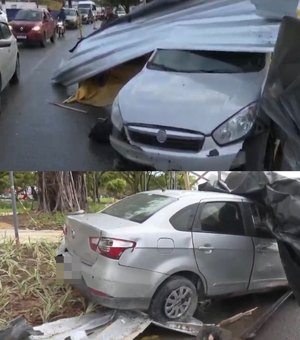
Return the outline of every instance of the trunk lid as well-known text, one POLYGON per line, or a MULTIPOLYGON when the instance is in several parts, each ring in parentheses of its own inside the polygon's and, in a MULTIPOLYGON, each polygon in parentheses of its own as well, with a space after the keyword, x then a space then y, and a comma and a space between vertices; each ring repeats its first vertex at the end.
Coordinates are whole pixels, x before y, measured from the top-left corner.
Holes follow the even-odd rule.
POLYGON ((89 239, 93 237, 99 238, 104 235, 107 236, 107 232, 117 229, 124 228, 137 223, 101 213, 97 213, 93 214, 85 214, 72 216, 68 216, 66 222, 67 231, 65 237, 65 245, 69 252, 81 258, 81 261, 89 265, 93 265, 97 261, 98 254, 90 248, 89 239))

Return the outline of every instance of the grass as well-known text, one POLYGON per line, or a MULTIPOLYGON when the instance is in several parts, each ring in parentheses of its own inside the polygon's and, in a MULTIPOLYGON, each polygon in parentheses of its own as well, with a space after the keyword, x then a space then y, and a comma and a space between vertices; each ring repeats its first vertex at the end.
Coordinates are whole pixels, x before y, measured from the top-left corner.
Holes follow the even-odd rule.
POLYGON ((58 244, 51 242, 27 242, 18 246, 10 239, 6 238, 2 240, 0 250, 0 329, 6 326, 8 322, 18 316, 24 316, 31 324, 36 325, 59 318, 77 316, 94 309, 94 306, 87 304, 84 298, 70 286, 60 281, 56 280, 56 267, 55 256, 58 244))

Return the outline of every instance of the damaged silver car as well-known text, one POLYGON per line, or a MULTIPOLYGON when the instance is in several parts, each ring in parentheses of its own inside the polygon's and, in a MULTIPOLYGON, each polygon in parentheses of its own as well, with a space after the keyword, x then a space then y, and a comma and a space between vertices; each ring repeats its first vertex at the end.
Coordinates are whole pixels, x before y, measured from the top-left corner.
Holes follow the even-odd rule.
POLYGON ((240 196, 220 193, 189 191, 160 191, 156 190, 137 194, 124 199, 96 214, 84 214, 68 217, 64 229, 65 237, 58 252, 57 261, 57 275, 78 288, 93 301, 108 308, 147 311, 153 319, 161 321, 185 321, 193 315, 200 301, 222 296, 242 295, 287 286, 287 280, 281 262, 276 241, 264 223, 267 219, 268 211, 250 200, 240 196))
POLYGON ((132 161, 163 170, 175 169, 179 170, 190 169, 222 169, 239 168, 245 165, 246 157, 243 145, 245 139, 252 131, 257 119, 258 108, 257 104, 262 92, 271 60, 271 55, 263 53, 235 52, 223 52, 180 50, 157 50, 143 70, 123 87, 119 93, 113 105, 112 114, 113 132, 110 140, 113 147, 126 158, 132 161))
POLYGON ((96 31, 81 41, 73 48, 71 57, 60 65, 53 78, 54 82, 67 86, 78 83, 79 90, 68 102, 76 101, 99 107, 112 106, 113 131, 109 139, 113 148, 128 160, 159 170, 264 170, 297 168, 295 146, 292 157, 286 157, 287 151, 286 144, 294 145, 298 134, 289 132, 294 128, 298 109, 294 104, 286 103, 283 94, 287 88, 286 71, 283 79, 274 82, 274 71, 269 74, 269 70, 286 70, 281 65, 283 58, 276 58, 271 63, 271 54, 278 55, 279 48, 275 49, 279 35, 283 41, 283 35, 278 34, 285 16, 296 17, 298 0, 190 0, 158 0, 151 3, 133 13, 118 19, 102 30, 96 31), (268 105, 266 105, 266 93, 268 93, 268 105), (292 114, 285 112, 292 108, 292 114), (148 61, 140 63, 143 58, 148 61))

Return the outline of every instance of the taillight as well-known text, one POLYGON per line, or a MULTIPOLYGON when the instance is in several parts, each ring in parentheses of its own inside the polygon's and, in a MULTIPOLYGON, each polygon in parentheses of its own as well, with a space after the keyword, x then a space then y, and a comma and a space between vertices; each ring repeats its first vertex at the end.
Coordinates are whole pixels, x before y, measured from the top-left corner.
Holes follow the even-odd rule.
POLYGON ((134 249, 136 245, 136 242, 126 240, 110 238, 102 238, 90 237, 89 240, 90 248, 101 255, 109 258, 118 260, 121 256, 125 250, 130 249, 134 249))
POLYGON ((67 234, 67 227, 65 224, 63 227, 63 232, 66 237, 67 234))

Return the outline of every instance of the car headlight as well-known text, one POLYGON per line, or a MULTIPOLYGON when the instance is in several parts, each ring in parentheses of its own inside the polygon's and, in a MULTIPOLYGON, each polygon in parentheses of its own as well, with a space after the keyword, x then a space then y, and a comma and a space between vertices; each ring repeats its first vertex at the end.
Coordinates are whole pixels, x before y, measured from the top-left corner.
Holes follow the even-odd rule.
POLYGON ((41 27, 37 25, 38 26, 35 26, 31 29, 34 31, 40 31, 41 29, 41 27))
POLYGON ((120 110, 119 105, 119 103, 118 98, 116 98, 113 103, 112 107, 111 116, 111 120, 113 124, 117 129, 117 130, 122 131, 123 127, 123 121, 120 110))
POLYGON ((217 144, 222 145, 229 144, 245 137, 251 130, 256 120, 257 116, 257 103, 253 103, 248 106, 244 108, 222 124, 214 131, 212 135, 217 144))

